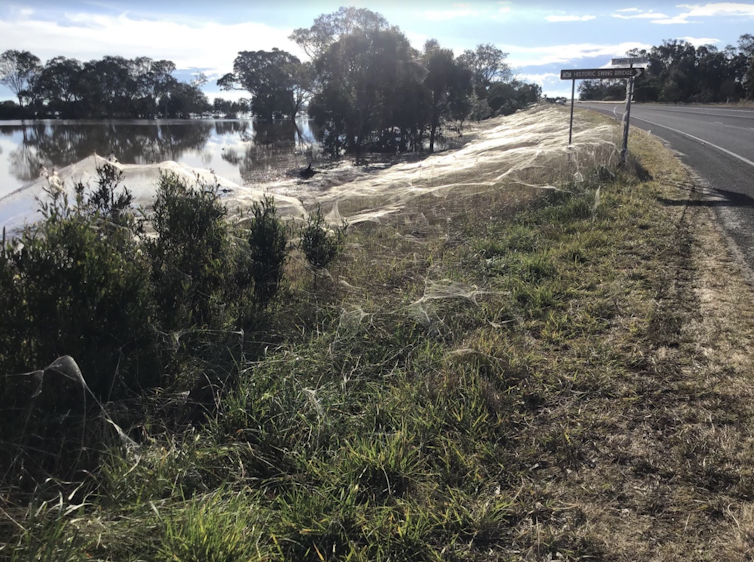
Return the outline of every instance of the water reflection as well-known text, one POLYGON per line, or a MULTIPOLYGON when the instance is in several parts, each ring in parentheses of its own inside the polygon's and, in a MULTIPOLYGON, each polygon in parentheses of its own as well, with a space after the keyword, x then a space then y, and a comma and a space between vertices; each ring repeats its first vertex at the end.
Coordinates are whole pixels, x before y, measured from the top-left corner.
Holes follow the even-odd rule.
POLYGON ((0 197, 36 179, 40 165, 60 168, 81 160, 95 152, 106 156, 112 154, 123 164, 148 164, 169 160, 183 162, 195 167, 208 168, 229 179, 243 183, 269 181, 295 167, 305 165, 307 157, 316 146, 313 124, 305 120, 294 122, 253 123, 249 120, 199 120, 193 121, 150 121, 82 122, 78 121, 0 122, 0 197))

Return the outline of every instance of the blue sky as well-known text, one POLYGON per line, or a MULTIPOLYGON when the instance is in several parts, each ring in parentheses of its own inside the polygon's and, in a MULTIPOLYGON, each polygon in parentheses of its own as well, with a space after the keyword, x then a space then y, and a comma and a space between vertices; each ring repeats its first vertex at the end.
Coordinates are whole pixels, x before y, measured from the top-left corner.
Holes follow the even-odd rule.
MULTIPOLYGON (((600 67, 632 47, 640 48, 660 44, 663 39, 682 38, 696 44, 710 43, 720 48, 735 43, 741 34, 754 32, 754 3, 732 3, 678 4, 674 2, 544 2, 502 1, 465 2, 451 1, 313 2, 278 0, 214 1, 72 0, 17 2, 0 0, 0 50, 21 49, 32 51, 44 61, 58 55, 87 60, 105 55, 144 56, 174 60, 179 69, 177 76, 185 81, 201 70, 214 79, 231 69, 237 51, 281 48, 303 57, 297 46, 286 39, 293 28, 310 26, 317 15, 334 11, 342 5, 353 5, 378 11, 403 30, 417 49, 427 38, 435 38, 458 53, 479 43, 493 43, 509 53, 509 62, 519 77, 541 84, 548 95, 570 94, 569 83, 558 80, 559 69, 600 67)), ((204 89, 211 98, 219 94, 213 80, 204 89)), ((0 100, 14 97, 0 86, 0 100)), ((220 95, 233 98, 242 95, 235 92, 220 95)))

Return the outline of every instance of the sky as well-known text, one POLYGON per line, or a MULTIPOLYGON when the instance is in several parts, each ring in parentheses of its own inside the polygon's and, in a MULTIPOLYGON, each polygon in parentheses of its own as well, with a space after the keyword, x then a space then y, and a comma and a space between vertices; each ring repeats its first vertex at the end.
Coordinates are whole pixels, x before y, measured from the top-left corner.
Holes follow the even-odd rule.
MULTIPOLYGON (((632 48, 649 48, 667 39, 683 39, 696 45, 711 44, 719 48, 736 43, 740 35, 754 32, 754 3, 718 3, 678 4, 674 2, 647 2, 630 0, 593 2, 484 1, 474 2, 407 0, 324 2, 296 0, 203 0, 35 0, 27 2, 0 0, 0 53, 8 49, 29 50, 43 61, 60 55, 85 61, 108 55, 172 60, 177 66, 176 78, 187 81, 201 71, 211 79, 204 89, 210 99, 218 95, 229 98, 243 97, 242 92, 220 92, 214 80, 230 70, 238 51, 280 48, 306 59, 300 48, 288 39, 292 29, 311 26, 317 15, 333 12, 343 5, 365 7, 383 14, 391 24, 398 25, 417 49, 429 38, 437 38, 442 46, 451 48, 458 54, 480 43, 493 43, 509 54, 508 61, 518 78, 540 84, 548 96, 570 95, 570 82, 558 80, 561 68, 600 68, 632 48)), ((13 99, 13 95, 0 85, 0 99, 13 99)))

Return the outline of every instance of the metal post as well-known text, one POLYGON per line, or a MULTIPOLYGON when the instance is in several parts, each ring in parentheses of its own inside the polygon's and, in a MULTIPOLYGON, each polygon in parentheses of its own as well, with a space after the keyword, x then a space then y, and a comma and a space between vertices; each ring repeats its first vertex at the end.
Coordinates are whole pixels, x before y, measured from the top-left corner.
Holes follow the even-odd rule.
POLYGON ((575 78, 572 81, 572 93, 570 113, 569 137, 569 141, 568 143, 570 147, 572 139, 573 117, 574 106, 575 88, 575 78))
MULTIPOLYGON (((623 142, 620 159, 621 163, 625 164, 627 156, 629 130, 631 103, 633 95, 634 79, 633 74, 629 79, 627 86, 627 94, 626 105, 624 113, 624 119, 623 142)), ((633 64, 631 64, 629 68, 633 69, 633 64)))

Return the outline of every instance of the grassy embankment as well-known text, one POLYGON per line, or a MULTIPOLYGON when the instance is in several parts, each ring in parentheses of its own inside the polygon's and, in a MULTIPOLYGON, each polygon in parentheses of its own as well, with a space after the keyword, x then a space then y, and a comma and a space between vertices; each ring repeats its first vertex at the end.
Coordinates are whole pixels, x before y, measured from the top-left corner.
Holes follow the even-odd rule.
MULTIPOLYGON (((138 450, 115 450, 79 491, 56 502, 12 510, 4 528, 18 538, 17 560, 523 560, 741 560, 754 553, 754 498, 750 347, 754 313, 750 290, 731 261, 705 207, 698 205, 686 172, 657 140, 635 130, 631 141, 635 157, 654 179, 626 172, 602 181, 596 174, 558 194, 514 186, 468 197, 424 198, 412 202, 401 221, 353 229, 346 254, 314 288, 300 260, 290 262, 290 298, 276 310, 276 327, 287 340, 258 362, 238 365, 239 383, 207 425, 177 433, 145 428, 150 434, 138 450)), ((598 116, 582 114, 577 119, 599 121, 598 116)))

